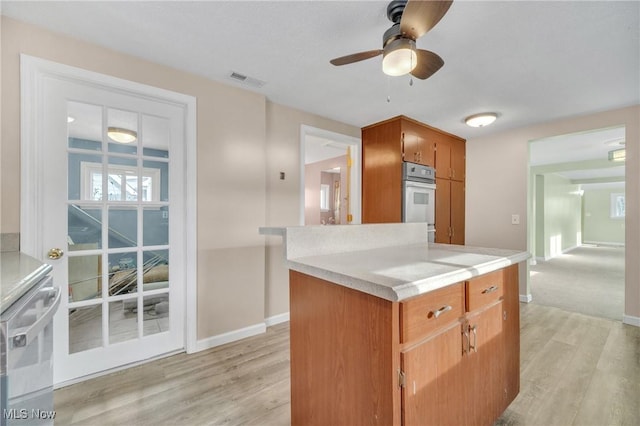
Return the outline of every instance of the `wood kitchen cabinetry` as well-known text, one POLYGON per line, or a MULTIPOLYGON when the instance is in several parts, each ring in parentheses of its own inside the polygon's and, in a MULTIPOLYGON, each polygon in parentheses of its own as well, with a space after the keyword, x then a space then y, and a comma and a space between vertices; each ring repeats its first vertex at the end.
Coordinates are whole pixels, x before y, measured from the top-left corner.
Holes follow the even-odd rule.
POLYGON ((294 271, 290 271, 291 321, 291 387, 292 425, 347 425, 360 424, 383 425, 492 425, 519 391, 519 348, 518 265, 513 266, 455 284, 400 302, 392 302, 294 271))
POLYGON ((436 168, 436 242, 459 244, 464 244, 464 190, 465 168, 465 140, 458 137, 403 116, 400 116, 362 128, 363 162, 362 199, 362 223, 390 223, 402 221, 402 161, 412 162, 430 166, 436 168))

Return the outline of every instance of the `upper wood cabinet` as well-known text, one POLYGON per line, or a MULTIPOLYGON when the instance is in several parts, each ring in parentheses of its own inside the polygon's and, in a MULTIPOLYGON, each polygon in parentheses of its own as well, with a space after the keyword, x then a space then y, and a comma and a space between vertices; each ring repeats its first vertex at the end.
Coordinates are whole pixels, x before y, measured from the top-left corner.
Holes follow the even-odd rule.
MULTIPOLYGON (((402 161, 410 162, 436 167, 436 177, 464 182, 464 161, 465 140, 404 116, 399 116, 362 128, 363 163, 362 196, 362 223, 393 223, 402 221, 402 161)), ((452 207, 448 201, 446 206, 439 206, 450 213, 452 207)), ((464 209, 459 213, 464 224, 464 209)), ((464 241, 464 229, 458 241, 464 241)), ((438 229, 438 216, 436 212, 436 226, 438 229)), ((457 219, 448 218, 447 222, 457 219)), ((446 228, 448 233, 449 224, 446 228)))
POLYGON ((459 181, 465 181, 466 167, 465 140, 451 135, 440 134, 435 141, 435 159, 436 177, 459 181))

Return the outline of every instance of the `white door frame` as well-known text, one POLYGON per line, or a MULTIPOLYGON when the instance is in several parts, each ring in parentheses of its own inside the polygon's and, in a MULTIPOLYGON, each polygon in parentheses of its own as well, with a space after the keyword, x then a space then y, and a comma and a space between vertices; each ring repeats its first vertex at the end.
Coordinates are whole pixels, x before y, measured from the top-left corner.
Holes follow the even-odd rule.
POLYGON ((183 279, 185 283, 185 316, 184 345, 187 353, 197 352, 197 263, 196 210, 197 205, 196 190, 196 167, 197 163, 196 148, 196 98, 191 96, 106 75, 26 55, 21 53, 21 216, 20 243, 21 251, 39 260, 46 262, 45 248, 42 243, 44 210, 41 202, 44 185, 41 169, 46 160, 41 154, 41 146, 45 141, 42 116, 42 100, 43 80, 49 78, 73 81, 116 92, 144 97, 178 106, 184 110, 185 172, 184 180, 185 214, 183 219, 185 232, 184 240, 178 243, 185 248, 185 270, 183 279))
POLYGON ((361 176, 362 172, 361 163, 362 148, 361 139, 327 130, 314 127, 307 125, 301 125, 300 134, 300 180, 301 184, 300 189, 300 203, 299 224, 304 226, 305 210, 305 144, 307 135, 310 135, 331 140, 348 145, 351 149, 352 166, 350 180, 351 178, 350 208, 353 219, 352 224, 361 224, 361 176))

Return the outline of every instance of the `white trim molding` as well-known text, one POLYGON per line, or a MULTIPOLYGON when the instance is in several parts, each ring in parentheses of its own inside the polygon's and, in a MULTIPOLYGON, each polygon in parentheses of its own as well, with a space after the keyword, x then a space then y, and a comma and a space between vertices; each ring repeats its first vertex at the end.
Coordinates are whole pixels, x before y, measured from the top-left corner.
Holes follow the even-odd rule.
POLYGON ((532 300, 532 296, 529 292, 529 294, 520 294, 519 297, 519 301, 523 303, 531 303, 533 299, 532 300))
POLYGON ((276 315, 275 315, 265 319, 265 323, 266 327, 270 327, 281 323, 288 322, 289 320, 289 312, 288 312, 280 314, 276 315))
POLYGON ((203 339, 197 341, 194 353, 195 352, 206 350, 215 347, 230 343, 250 337, 258 335, 266 332, 266 326, 264 322, 250 326, 203 339))
POLYGON ((637 327, 640 327, 640 317, 632 316, 623 314, 623 318, 622 322, 625 324, 637 327))

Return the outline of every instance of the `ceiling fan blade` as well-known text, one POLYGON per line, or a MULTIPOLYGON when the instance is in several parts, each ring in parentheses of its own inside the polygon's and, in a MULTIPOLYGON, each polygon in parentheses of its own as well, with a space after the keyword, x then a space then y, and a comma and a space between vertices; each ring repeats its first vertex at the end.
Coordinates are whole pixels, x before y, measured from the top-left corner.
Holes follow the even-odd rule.
POLYGON ((449 0, 426 1, 420 0, 409 0, 403 12, 400 23, 401 32, 406 36, 415 40, 433 28, 447 12, 453 1, 449 0))
POLYGON ((444 64, 443 60, 440 56, 433 52, 421 49, 416 49, 417 59, 417 65, 410 73, 415 77, 424 80, 436 73, 444 64))
POLYGON ((384 50, 378 49, 379 50, 374 50, 362 52, 357 53, 337 58, 331 60, 330 63, 336 66, 338 66, 352 63, 357 62, 375 57, 382 54, 384 50))

